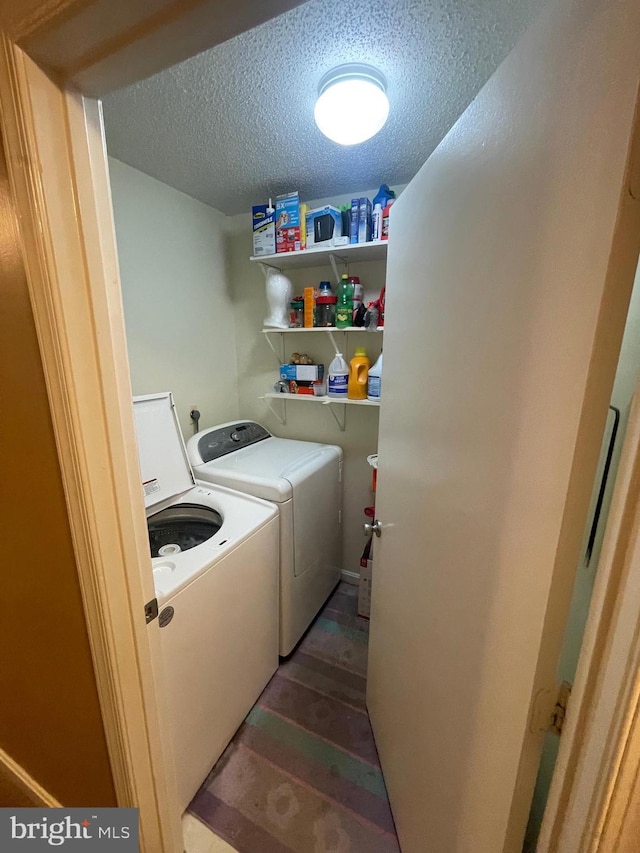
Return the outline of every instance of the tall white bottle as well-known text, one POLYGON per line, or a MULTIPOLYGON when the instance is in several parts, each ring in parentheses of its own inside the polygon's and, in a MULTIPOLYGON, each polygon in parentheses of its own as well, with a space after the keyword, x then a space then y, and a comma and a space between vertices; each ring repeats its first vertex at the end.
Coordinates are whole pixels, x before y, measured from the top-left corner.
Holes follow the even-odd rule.
POLYGON ((372 216, 372 241, 379 241, 382 237, 382 228, 383 208, 381 204, 378 203, 374 205, 372 216))
POLYGON ((381 352, 375 363, 369 370, 368 377, 367 400, 374 402, 379 402, 381 398, 381 391, 383 360, 383 353, 381 352))
POLYGON ((328 378, 327 395, 332 398, 346 400, 348 393, 348 386, 349 368, 347 363, 341 353, 337 353, 329 366, 328 378))

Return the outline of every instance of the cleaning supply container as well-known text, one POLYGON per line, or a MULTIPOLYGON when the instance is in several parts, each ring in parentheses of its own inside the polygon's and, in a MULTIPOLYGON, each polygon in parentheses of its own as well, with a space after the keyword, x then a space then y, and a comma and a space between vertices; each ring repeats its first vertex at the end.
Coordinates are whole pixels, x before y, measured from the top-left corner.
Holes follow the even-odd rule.
POLYGON ((347 399, 348 388, 349 368, 341 353, 337 353, 329 366, 327 391, 327 395, 331 398, 340 399, 347 399))
POLYGON ((382 351, 374 364, 370 369, 368 373, 368 386, 367 400, 374 402, 379 402, 381 398, 381 388, 383 361, 383 354, 382 351))
POLYGON ((367 387, 368 373, 371 363, 363 347, 357 347, 354 356, 350 361, 348 385, 348 399, 355 400, 367 400, 367 387))

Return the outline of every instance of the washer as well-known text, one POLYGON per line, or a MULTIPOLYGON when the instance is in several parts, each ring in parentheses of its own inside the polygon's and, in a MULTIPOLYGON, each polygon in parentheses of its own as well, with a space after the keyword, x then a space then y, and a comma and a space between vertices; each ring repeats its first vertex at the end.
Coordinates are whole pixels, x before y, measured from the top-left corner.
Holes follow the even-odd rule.
POLYGON ((339 580, 342 536, 342 449, 336 446, 275 437, 253 420, 222 424, 202 431, 188 439, 187 451, 196 476, 201 480, 226 486, 277 503, 280 511, 280 653, 283 657, 290 653, 339 580))
POLYGON ((196 482, 190 468, 171 393, 134 397, 134 409, 155 589, 158 603, 162 660, 180 808, 183 812, 278 666, 278 596, 279 528, 277 507, 272 503, 222 487, 196 482))

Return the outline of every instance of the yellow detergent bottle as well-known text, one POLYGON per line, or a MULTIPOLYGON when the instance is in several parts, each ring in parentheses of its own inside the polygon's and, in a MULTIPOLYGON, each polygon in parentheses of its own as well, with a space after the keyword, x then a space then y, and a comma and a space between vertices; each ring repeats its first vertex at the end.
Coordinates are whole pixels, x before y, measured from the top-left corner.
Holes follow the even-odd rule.
POLYGON ((357 400, 367 400, 367 389, 368 373, 371 363, 363 347, 358 347, 355 351, 354 357, 350 360, 348 386, 348 399, 357 400))

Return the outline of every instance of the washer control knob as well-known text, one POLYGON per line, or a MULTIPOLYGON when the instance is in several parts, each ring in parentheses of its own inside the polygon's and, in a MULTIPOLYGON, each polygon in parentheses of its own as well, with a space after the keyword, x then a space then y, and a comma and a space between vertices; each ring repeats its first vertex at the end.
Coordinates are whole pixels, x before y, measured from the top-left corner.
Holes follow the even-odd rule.
POLYGON ((241 436, 236 431, 232 432, 230 437, 232 441, 237 442, 241 441, 241 436))

